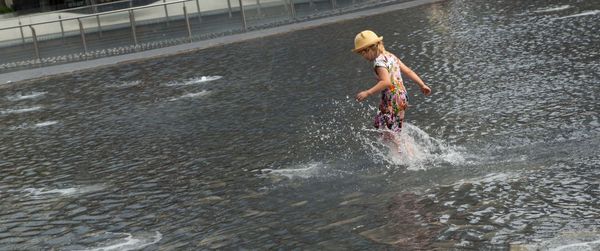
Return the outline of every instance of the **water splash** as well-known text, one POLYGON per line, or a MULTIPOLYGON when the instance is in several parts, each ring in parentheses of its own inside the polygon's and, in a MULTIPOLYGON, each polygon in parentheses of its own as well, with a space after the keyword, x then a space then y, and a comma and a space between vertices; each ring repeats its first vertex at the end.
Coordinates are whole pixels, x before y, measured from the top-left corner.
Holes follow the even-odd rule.
POLYGON ((358 103, 347 95, 346 100, 334 100, 326 105, 328 109, 333 108, 326 117, 315 116, 312 123, 308 126, 306 134, 309 139, 310 147, 321 158, 348 161, 362 161, 362 155, 366 155, 366 162, 382 163, 389 169, 396 169, 400 166, 409 170, 421 170, 436 166, 440 164, 447 165, 470 164, 475 156, 467 155, 462 148, 449 145, 443 141, 432 137, 416 126, 405 122, 402 132, 397 136, 400 143, 400 151, 388 141, 382 139, 383 130, 365 128, 365 121, 372 121, 372 115, 376 113, 378 108, 368 103, 358 103))
POLYGON ((120 240, 114 241, 116 242, 109 243, 105 246, 98 247, 89 249, 85 249, 85 251, 118 251, 135 250, 139 250, 151 245, 158 243, 162 239, 162 235, 159 231, 155 231, 154 236, 143 236, 134 238, 132 234, 128 233, 116 233, 106 232, 106 234, 117 235, 126 235, 126 237, 120 240))
MULTIPOLYGON (((467 155, 458 147, 448 145, 441 140, 432 137, 422 130, 412 124, 404 123, 402 132, 397 136, 400 142, 399 147, 390 141, 380 138, 362 135, 358 135, 362 140, 364 146, 376 156, 385 162, 394 166, 406 166, 408 170, 424 170, 441 163, 446 163, 451 165, 455 165, 467 163, 467 155)), ((381 130, 376 130, 364 129, 367 131, 381 133, 381 130)))

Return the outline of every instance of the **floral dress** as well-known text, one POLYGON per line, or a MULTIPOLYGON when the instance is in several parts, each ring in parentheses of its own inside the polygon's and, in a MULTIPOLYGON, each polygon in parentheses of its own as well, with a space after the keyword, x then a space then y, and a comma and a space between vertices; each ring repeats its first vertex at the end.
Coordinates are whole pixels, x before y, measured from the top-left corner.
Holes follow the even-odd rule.
POLYGON ((375 128, 381 129, 385 129, 383 126, 390 130, 398 132, 402 129, 402 125, 404 118, 404 111, 407 107, 408 103, 406 90, 403 83, 400 67, 401 62, 394 54, 387 52, 382 53, 374 60, 373 64, 374 70, 378 67, 384 67, 389 73, 391 79, 392 87, 386 89, 381 92, 381 97, 378 114, 376 115, 374 123, 375 128))

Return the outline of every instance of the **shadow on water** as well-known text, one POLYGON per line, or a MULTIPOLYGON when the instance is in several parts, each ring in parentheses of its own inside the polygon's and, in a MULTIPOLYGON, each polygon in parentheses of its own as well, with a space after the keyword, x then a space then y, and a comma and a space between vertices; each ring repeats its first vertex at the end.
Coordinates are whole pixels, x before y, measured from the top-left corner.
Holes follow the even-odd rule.
POLYGON ((596 1, 558 1, 552 4, 454 0, 195 52, 0 86, 0 201, 0 246, 16 249, 96 250, 103 249, 359 249, 438 249, 543 250, 592 249, 598 248, 598 176, 600 132, 598 98, 600 35, 596 1), (355 93, 372 85, 375 79, 368 63, 349 52, 354 34, 368 27, 385 36, 386 46, 425 79, 435 92, 425 98, 413 83, 407 83, 410 105, 406 127, 400 137, 414 150, 410 156, 392 151, 370 125, 377 106, 375 97, 359 104, 352 99, 355 93))

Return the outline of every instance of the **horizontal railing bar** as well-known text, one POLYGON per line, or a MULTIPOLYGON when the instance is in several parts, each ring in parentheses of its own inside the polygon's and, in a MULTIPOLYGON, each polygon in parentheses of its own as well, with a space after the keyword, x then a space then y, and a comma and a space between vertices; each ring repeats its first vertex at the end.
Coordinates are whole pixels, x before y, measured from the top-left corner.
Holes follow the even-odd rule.
MULTIPOLYGON (((31 17, 48 14, 66 12, 89 8, 116 4, 129 2, 132 0, 120 0, 118 1, 104 3, 87 5, 78 7, 63 9, 46 12, 40 12, 27 15, 27 17, 31 17)), ((21 17, 19 16, 15 16, 7 19, 16 19, 21 17)))
MULTIPOLYGON (((66 21, 86 18, 91 17, 95 17, 99 15, 101 16, 104 15, 113 14, 123 12, 127 12, 131 10, 135 10, 155 7, 181 3, 191 1, 193 0, 177 0, 179 1, 174 1, 170 2, 153 4, 149 5, 130 8, 110 11, 93 14, 89 14, 81 16, 68 18, 63 18, 62 21, 66 21)), ((20 28, 28 26, 47 24, 59 22, 60 21, 54 20, 50 21, 48 21, 28 24, 24 24, 10 27, 2 28, 0 28, 0 30, 4 30, 11 29, 20 28)))

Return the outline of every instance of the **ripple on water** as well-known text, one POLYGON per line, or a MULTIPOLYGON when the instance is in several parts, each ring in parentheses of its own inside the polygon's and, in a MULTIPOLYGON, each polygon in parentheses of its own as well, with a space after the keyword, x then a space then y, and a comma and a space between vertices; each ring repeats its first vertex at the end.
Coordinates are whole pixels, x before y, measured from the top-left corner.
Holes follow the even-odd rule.
POLYGON ((593 15, 600 14, 600 10, 589 10, 591 11, 586 11, 576 14, 566 16, 557 18, 555 19, 563 19, 579 17, 593 15))
POLYGON ((222 76, 202 76, 200 77, 196 77, 192 78, 182 81, 173 81, 169 82, 164 86, 182 86, 198 84, 217 80, 222 78, 222 76))
POLYGON ((113 88, 124 88, 137 86, 141 84, 143 82, 140 80, 135 80, 133 81, 125 81, 109 84, 105 85, 108 87, 113 88))
POLYGON ((533 244, 516 245, 512 245, 511 247, 519 250, 528 251, 540 250, 559 251, 587 251, 600 250, 600 232, 562 232, 557 236, 548 240, 533 244))
POLYGON ((88 186, 79 186, 68 188, 55 189, 41 188, 26 188, 21 191, 28 194, 33 198, 44 198, 58 196, 74 196, 86 193, 91 193, 103 190, 105 187, 102 185, 92 185, 88 186))
POLYGON ((8 109, 0 110, 0 115, 15 114, 25 113, 30 112, 38 111, 42 109, 42 106, 35 106, 31 107, 17 108, 12 109, 8 109))
POLYGON ((21 129, 31 129, 47 127, 58 124, 60 122, 56 121, 43 121, 45 122, 41 122, 33 124, 29 123, 25 123, 20 125, 11 127, 10 129, 14 130, 21 129))
POLYGON ((175 101, 183 99, 192 99, 206 96, 206 95, 210 94, 210 91, 204 90, 199 92, 193 93, 189 93, 182 95, 181 96, 169 99, 169 101, 175 101))
POLYGON ((543 13, 554 12, 564 10, 571 8, 573 7, 569 5, 560 5, 562 6, 549 7, 541 8, 534 11, 536 13, 543 13))
POLYGON ((130 233, 115 233, 107 232, 99 236, 93 236, 89 237, 103 240, 98 246, 92 248, 86 249, 82 249, 88 251, 110 251, 139 250, 151 245, 158 243, 162 239, 162 235, 159 231, 155 231, 153 236, 151 233, 143 233, 134 235, 130 233))
MULTIPOLYGON (((431 168, 441 164, 455 165, 472 163, 474 157, 464 152, 464 149, 447 144, 441 140, 432 137, 424 131, 417 127, 409 123, 405 123, 399 137, 400 147, 398 148, 390 142, 385 141, 381 138, 358 135, 363 141, 363 145, 373 152, 373 156, 383 159, 387 163, 397 166, 404 166, 409 170, 423 170, 431 168)), ((369 132, 376 131, 381 134, 378 130, 364 130, 369 132)))
MULTIPOLYGON (((579 232, 594 231, 599 223, 598 218, 600 214, 597 207, 599 194, 598 183, 593 177, 598 177, 598 170, 587 166, 573 167, 578 165, 557 164, 541 170, 529 171, 523 174, 511 173, 495 173, 478 179, 464 180, 449 186, 437 188, 425 197, 430 205, 429 210, 437 214, 440 223, 449 225, 448 229, 439 237, 439 241, 470 241, 474 238, 479 242, 494 245, 533 243, 555 237, 556 233, 572 231, 579 232), (475 238, 474 232, 486 233, 475 238)), ((573 243, 573 248, 579 248, 588 245, 597 245, 598 233, 594 232, 596 237, 584 239, 587 243, 573 243)), ((568 246, 543 246, 547 248, 559 248, 556 250, 574 250, 568 246)))
POLYGON ((344 171, 339 170, 335 170, 330 166, 324 163, 319 162, 307 163, 309 164, 298 165, 291 168, 273 169, 264 169, 260 170, 262 176, 269 177, 284 177, 290 179, 296 178, 301 179, 317 178, 328 177, 338 175, 345 173, 344 171))
POLYGON ((7 100, 12 101, 18 101, 28 99, 33 99, 44 95, 48 92, 37 92, 33 91, 35 92, 25 93, 20 93, 6 97, 7 100))

